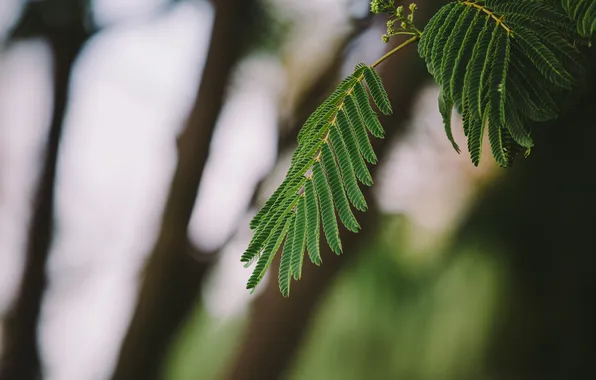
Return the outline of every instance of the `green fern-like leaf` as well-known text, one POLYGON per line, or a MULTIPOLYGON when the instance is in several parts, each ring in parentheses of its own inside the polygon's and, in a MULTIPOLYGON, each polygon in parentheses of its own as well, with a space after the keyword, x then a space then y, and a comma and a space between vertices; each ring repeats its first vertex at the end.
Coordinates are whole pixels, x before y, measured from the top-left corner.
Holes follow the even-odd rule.
MULTIPOLYGON (((458 0, 445 5, 432 17, 423 32, 418 51, 427 64, 427 68, 441 88, 439 103, 439 109, 444 120, 446 133, 455 150, 460 152, 451 132, 451 110, 454 106, 462 115, 464 132, 468 139, 468 148, 474 165, 479 165, 484 129, 488 127, 489 141, 493 155, 500 166, 509 166, 520 150, 527 150, 533 146, 528 127, 532 122, 549 120, 558 116, 557 103, 563 94, 572 89, 584 72, 583 56, 576 46, 577 34, 572 21, 553 0, 482 0, 470 1, 458 0)), ((568 6, 574 20, 583 19, 585 12, 591 12, 593 1, 589 1, 590 6, 568 6)))
POLYGON ((306 121, 298 137, 298 144, 285 179, 249 224, 255 235, 240 260, 248 264, 257 262, 246 288, 256 287, 271 264, 274 257, 283 245, 278 281, 282 295, 289 296, 292 276, 297 281, 301 276, 305 250, 313 264, 321 264, 320 245, 321 230, 332 251, 338 254, 342 251, 338 220, 350 231, 357 232, 360 228, 352 209, 364 211, 368 207, 357 181, 368 186, 372 185, 372 178, 366 163, 377 163, 377 158, 370 141, 369 133, 379 138, 385 135, 370 101, 383 113, 391 113, 389 99, 378 75, 372 67, 358 63, 353 74, 347 77, 327 99, 306 121))
POLYGON ((374 67, 404 46, 418 41, 418 52, 440 87, 439 106, 448 139, 459 153, 459 147, 453 136, 451 118, 453 108, 461 114, 469 153, 474 164, 479 165, 486 130, 492 155, 501 166, 509 166, 520 153, 534 146, 529 130, 533 123, 546 121, 558 117, 561 102, 581 79, 585 71, 585 60, 581 51, 596 31, 596 0, 454 0, 441 8, 430 20, 422 33, 413 24, 415 5, 410 6, 410 14, 405 16, 403 7, 396 7, 394 2, 374 1, 372 10, 391 13, 386 39, 397 34, 408 34, 412 37, 382 57, 371 66, 360 63, 355 69, 308 118, 298 135, 298 146, 292 158, 286 177, 249 224, 255 235, 240 260, 247 265, 257 262, 246 288, 255 288, 262 279, 278 251, 282 251, 278 279, 281 294, 288 297, 292 278, 301 278, 305 252, 315 265, 322 264, 320 245, 322 235, 333 252, 340 254, 342 250, 339 221, 348 231, 357 232, 361 228, 352 209, 366 211, 367 204, 358 183, 369 186, 373 183, 367 163, 374 164, 378 161, 369 134, 382 139, 384 132, 375 109, 384 114, 392 113, 388 96, 374 67), (396 21, 400 21, 401 29, 395 29, 396 21))

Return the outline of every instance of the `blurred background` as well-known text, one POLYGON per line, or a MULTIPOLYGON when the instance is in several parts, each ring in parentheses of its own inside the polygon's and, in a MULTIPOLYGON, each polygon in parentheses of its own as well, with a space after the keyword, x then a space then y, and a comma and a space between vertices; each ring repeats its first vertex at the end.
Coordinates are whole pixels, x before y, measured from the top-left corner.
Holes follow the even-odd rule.
MULTIPOLYGON (((438 90, 412 46, 379 66, 396 114, 383 119, 388 138, 374 143, 382 161, 374 170, 375 186, 366 190, 371 210, 356 215, 364 229, 359 235, 342 232, 345 254, 336 257, 325 246, 321 268, 306 262, 302 280, 293 284, 290 299, 280 297, 275 267, 253 295, 244 289, 250 272, 238 261, 252 235, 247 223, 283 178, 302 122, 360 60, 370 64, 391 47, 380 42, 386 19, 369 15, 369 0, 0 0, 0 380, 377 379, 433 380, 468 379, 596 379, 593 362, 595 347, 596 238, 596 185, 590 175, 596 162, 592 143, 596 138, 596 116, 589 109, 596 101, 596 61, 592 52, 589 75, 559 120, 532 128, 537 145, 531 156, 507 170, 496 168, 486 149, 480 168, 473 167, 465 151, 458 155, 445 137, 437 106, 438 90)), ((418 0, 418 27, 423 26, 442 1, 418 0)), ((463 132, 456 127, 456 140, 465 147, 463 132)))

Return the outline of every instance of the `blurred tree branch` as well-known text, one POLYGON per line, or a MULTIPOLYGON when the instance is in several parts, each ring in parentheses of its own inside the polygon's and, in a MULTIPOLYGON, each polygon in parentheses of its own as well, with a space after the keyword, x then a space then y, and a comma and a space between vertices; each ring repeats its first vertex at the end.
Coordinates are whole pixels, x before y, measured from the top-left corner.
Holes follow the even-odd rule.
POLYGON ((54 205, 56 170, 64 119, 69 95, 69 83, 74 62, 85 42, 90 36, 84 25, 84 2, 77 0, 68 1, 51 0, 44 2, 29 2, 22 17, 12 34, 12 41, 32 37, 44 37, 53 51, 53 111, 45 153, 45 160, 42 166, 33 202, 31 223, 29 227, 27 247, 24 270, 16 300, 6 316, 3 341, 4 354, 0 367, 0 380, 18 380, 38 379, 41 375, 40 359, 37 344, 37 330, 43 293, 46 286, 46 264, 51 246, 54 227, 54 205))
MULTIPOLYGON (((171 256, 161 256, 162 260, 155 259, 148 264, 145 276, 147 279, 141 294, 145 294, 144 306, 139 305, 123 347, 119 364, 113 379, 122 379, 133 374, 139 375, 138 366, 146 366, 147 359, 154 363, 152 371, 159 377, 159 371, 154 368, 160 368, 174 336, 179 330, 182 324, 195 306, 203 278, 217 258, 217 252, 204 253, 194 247, 188 246, 183 258, 175 258, 179 263, 165 263, 173 259, 171 256), (169 314, 161 317, 153 317, 152 322, 140 317, 143 306, 143 313, 156 313, 156 311, 169 314), (147 300, 158 288, 162 293, 164 287, 171 287, 167 297, 163 295, 151 301, 147 300), (157 319, 171 319, 166 326, 157 327, 157 319), (133 351, 146 349, 152 345, 152 350, 143 354, 133 355, 133 351), (160 278, 151 274, 157 273, 156 268, 160 268, 160 278), (176 306, 176 312, 171 315, 173 301, 176 306), (160 333, 160 338, 156 341, 154 333, 160 333), (151 286, 148 282, 149 277, 153 278, 151 286), (159 328, 162 332, 151 332, 159 328), (134 344, 132 334, 135 334, 134 344), (129 364, 122 364, 125 360, 129 364), (125 365, 129 369, 122 369, 125 365)), ((320 99, 332 85, 337 71, 343 60, 340 53, 355 35, 362 32, 369 23, 359 22, 352 34, 338 47, 337 59, 332 60, 303 98, 308 100, 298 104, 297 117, 287 122, 288 125, 280 135, 278 143, 279 151, 283 151, 295 143, 297 132, 313 107, 312 98, 320 99)), ((262 186, 256 185, 253 194, 253 203, 262 186)), ((218 39, 222 44, 225 39, 218 39)), ((205 90, 205 94, 213 92, 205 90)))
MULTIPOLYGON (((288 369, 297 351, 308 328, 310 319, 315 311, 322 296, 326 294, 335 277, 344 265, 348 265, 363 245, 374 233, 378 218, 378 211, 372 203, 367 213, 357 215, 363 231, 355 235, 342 229, 341 233, 344 244, 344 255, 338 256, 334 255, 326 244, 321 244, 321 252, 324 262, 320 268, 305 262, 301 280, 293 283, 290 297, 286 299, 280 295, 276 278, 270 279, 263 294, 255 301, 244 341, 241 345, 236 361, 225 378, 237 380, 250 379, 279 379, 288 369)), ((427 75, 415 49, 407 49, 382 66, 382 76, 396 113, 389 117, 383 117, 382 124, 388 126, 386 140, 375 140, 375 149, 381 159, 386 155, 393 139, 403 133, 417 94, 427 75)), ((420 17, 429 17, 439 5, 439 1, 431 6, 425 2, 420 7, 420 17)), ((366 188, 366 199, 372 199, 370 188, 366 188)), ((271 267, 272 274, 277 272, 277 267, 271 267)))
POLYGON ((178 139, 178 160, 162 219, 161 230, 145 269, 137 307, 122 346, 118 363, 113 376, 114 380, 142 379, 147 380, 160 378, 163 358, 173 339, 194 305, 198 296, 203 278, 215 256, 213 252, 201 252, 195 249, 194 256, 190 254, 187 229, 208 155, 213 131, 223 103, 230 75, 242 52, 244 41, 242 37, 248 21, 245 16, 255 4, 255 0, 214 0, 215 19, 207 59, 195 104, 189 116, 184 129, 178 139))

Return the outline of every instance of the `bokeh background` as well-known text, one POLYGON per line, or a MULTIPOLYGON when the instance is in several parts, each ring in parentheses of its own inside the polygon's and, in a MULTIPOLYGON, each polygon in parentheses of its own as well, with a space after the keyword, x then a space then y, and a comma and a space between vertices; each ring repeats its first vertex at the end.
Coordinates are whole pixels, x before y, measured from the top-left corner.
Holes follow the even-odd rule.
MULTIPOLYGON (((0 380, 104 380, 278 379, 531 380, 595 378, 596 240, 594 236, 596 208, 593 143, 596 138, 596 66, 593 52, 589 60, 589 74, 559 120, 532 128, 537 145, 531 156, 507 170, 497 168, 486 152, 479 168, 472 166, 465 151, 458 155, 446 139, 437 107, 438 90, 412 46, 379 66, 396 114, 383 120, 388 138, 375 143, 382 161, 374 170, 375 187, 367 191, 372 210, 356 215, 364 229, 358 235, 342 232, 345 252, 339 258, 323 248, 323 266, 306 263, 302 281, 293 284, 290 299, 280 297, 274 269, 253 295, 244 289, 250 273, 238 260, 251 237, 248 221, 284 177, 301 123, 358 61, 371 63, 390 47, 382 43, 384 16, 370 17, 368 0, 0 0, 0 380)), ((418 27, 422 27, 443 1, 419 0, 418 27)), ((456 127, 456 139, 465 147, 463 132, 456 127)))

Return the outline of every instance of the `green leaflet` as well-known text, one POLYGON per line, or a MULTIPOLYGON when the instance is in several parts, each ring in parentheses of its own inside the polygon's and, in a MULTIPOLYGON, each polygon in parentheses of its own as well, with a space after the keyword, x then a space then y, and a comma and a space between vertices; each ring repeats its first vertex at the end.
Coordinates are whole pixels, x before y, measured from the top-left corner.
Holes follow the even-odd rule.
POLYGON ((327 144, 322 147, 321 161, 331 189, 332 198, 342 222, 347 229, 353 232, 357 232, 360 230, 360 226, 352 212, 347 198, 345 190, 341 181, 340 173, 332 151, 328 144, 327 144))
POLYGON ((468 145, 468 150, 469 150, 471 159, 474 165, 478 166, 481 157, 482 151, 482 147, 484 135, 485 127, 487 122, 488 116, 488 108, 483 116, 483 117, 479 119, 474 117, 471 117, 469 112, 464 112, 462 116, 463 122, 469 126, 468 145))
POLYGON ((517 115, 515 109, 507 104, 505 111, 505 123, 510 134, 513 139, 519 146, 527 148, 532 148, 534 145, 533 141, 528 132, 521 121, 519 115, 517 115))
POLYGON ((574 86, 575 80, 571 74, 565 69, 564 65, 555 54, 553 51, 549 50, 536 34, 537 32, 526 28, 522 26, 517 26, 516 31, 516 39, 521 49, 532 62, 538 70, 544 77, 555 85, 570 89, 574 86))
POLYGON ((276 236, 272 236, 268 241, 261 256, 258 261, 254 271, 248 281, 247 285, 247 289, 254 289, 260 282, 271 263, 275 255, 279 249, 290 227, 291 219, 288 214, 283 220, 283 227, 276 236))
POLYGON ((373 68, 369 67, 364 67, 363 74, 373 99, 375 104, 383 114, 388 115, 392 113, 391 105, 387 94, 382 84, 381 79, 373 68))
POLYGON ((285 298, 289 295, 292 276, 291 270, 292 252, 293 241, 294 233, 293 222, 296 215, 291 215, 290 225, 288 228, 288 232, 285 243, 282 253, 280 262, 280 266, 278 276, 278 282, 281 293, 285 298))
POLYGON ((338 130, 338 126, 334 124, 330 131, 330 140, 337 157, 341 171, 341 176, 349 199, 356 209, 362 211, 366 211, 367 207, 366 201, 358 185, 354 171, 347 148, 338 130))
POLYGON ((502 103, 500 99, 506 97, 505 89, 503 85, 506 80, 506 75, 508 64, 509 38, 508 34, 500 33, 496 36, 494 50, 493 61, 489 78, 489 87, 490 89, 489 100, 488 127, 491 150, 495 159, 499 165, 504 166, 508 165, 506 150, 504 148, 501 132, 503 128, 502 122, 505 118, 501 116, 501 109, 502 103))
POLYGON ((257 228, 266 217, 271 215, 271 211, 277 209, 285 198, 285 194, 296 190, 300 183, 301 179, 295 176, 289 176, 284 179, 281 185, 277 188, 273 194, 267 201, 264 206, 260 209, 256 216, 251 220, 250 225, 250 229, 256 230, 257 228))
POLYGON ((464 39, 470 30, 472 30, 471 24, 476 19, 480 19, 479 10, 469 7, 464 7, 464 11, 461 11, 455 24, 456 31, 448 35, 446 42, 443 47, 440 64, 441 67, 440 72, 440 82, 445 88, 450 90, 451 95, 455 90, 452 84, 453 71, 457 68, 456 61, 459 57, 461 57, 464 39), (465 25, 471 25, 466 28, 462 27, 465 25))
POLYGON ((323 230, 328 243, 333 252, 340 254, 342 250, 341 242, 339 236, 339 232, 334 207, 330 186, 322 170, 320 163, 317 161, 313 167, 313 178, 315 185, 315 191, 317 195, 321 211, 323 230))
POLYGON ((294 225, 291 249, 291 271, 293 276, 296 280, 300 279, 303 262, 303 257, 306 241, 306 216, 305 197, 301 196, 296 209, 296 219, 294 225))
POLYGON ((364 119, 366 126, 373 136, 380 138, 384 138, 384 131, 381 125, 377 116, 370 105, 368 96, 362 82, 359 82, 354 89, 354 95, 357 102, 358 108, 364 119))
POLYGON ((359 151, 355 136, 347 116, 343 110, 337 113, 337 124, 338 130, 346 146, 348 154, 358 180, 365 185, 370 186, 372 185, 372 178, 364 161, 359 151))
POLYGON ((485 77, 490 61, 490 56, 489 47, 491 46, 495 33, 499 29, 486 18, 486 22, 473 49, 472 56, 468 63, 464 81, 464 90, 462 96, 467 96, 469 100, 469 107, 471 114, 478 119, 483 116, 483 104, 484 94, 486 90, 485 77))
POLYGON ((241 258, 241 262, 251 262, 252 259, 258 256, 265 246, 266 243, 272 235, 277 235, 282 229, 286 216, 290 213, 294 203, 297 199, 297 195, 294 196, 281 199, 280 197, 278 207, 271 214, 266 223, 262 223, 257 230, 247 249, 241 258))
POLYGON ((456 2, 456 5, 451 9, 444 22, 439 28, 436 34, 433 38, 435 41, 430 52, 430 60, 428 61, 429 65, 429 72, 436 78, 438 78, 439 85, 442 77, 441 67, 442 69, 442 61, 444 49, 448 41, 449 33, 452 32, 462 10, 466 10, 466 7, 456 2))
POLYGON ((297 280, 301 277, 305 249, 311 261, 317 265, 321 265, 320 242, 321 228, 332 251, 339 254, 342 249, 337 218, 351 231, 358 232, 360 227, 350 207, 364 211, 368 207, 358 184, 358 180, 366 185, 372 185, 372 178, 363 158, 371 162, 377 161, 368 133, 382 137, 384 133, 377 116, 370 103, 371 99, 381 111, 387 113, 391 111, 388 97, 380 79, 372 67, 358 63, 353 74, 347 77, 328 98, 307 120, 298 137, 298 147, 294 153, 286 177, 250 223, 254 236, 240 259, 248 266, 256 261, 256 267, 246 287, 253 288, 260 282, 278 250, 283 245, 278 282, 282 295, 289 296, 291 277, 297 280), (364 80, 368 86, 370 98, 364 86, 364 80))
POLYGON ((450 89, 450 95, 452 99, 457 99, 461 98, 464 84, 465 73, 466 67, 465 63, 471 58, 473 51, 469 46, 474 46, 483 28, 485 21, 483 14, 480 10, 471 11, 472 17, 468 28, 461 28, 466 31, 458 50, 455 40, 451 41, 450 50, 450 54, 455 56, 450 56, 446 59, 453 60, 453 65, 446 68, 443 83, 448 84, 450 89))
POLYGON ((356 79, 352 74, 343 80, 325 102, 318 107, 312 115, 308 118, 303 127, 298 134, 298 142, 302 141, 306 134, 318 126, 327 122, 335 112, 338 104, 343 98, 347 90, 354 86, 356 79))
POLYGON ((321 264, 321 260, 319 244, 320 236, 320 216, 318 203, 314 188, 313 181, 310 180, 306 183, 305 188, 307 232, 307 249, 309 257, 314 264, 319 265, 321 264))
POLYGON ((352 95, 346 96, 344 105, 346 113, 357 143, 358 150, 366 161, 373 164, 377 164, 377 158, 370 142, 364 120, 358 109, 352 95))
POLYGON ((439 108, 444 121, 447 137, 458 151, 451 130, 450 110, 454 106, 462 114, 464 131, 468 139, 468 148, 473 164, 479 165, 484 128, 488 127, 491 150, 497 162, 503 166, 509 166, 518 152, 526 150, 534 145, 528 130, 532 122, 549 120, 558 116, 558 105, 562 99, 575 85, 585 72, 584 57, 577 47, 578 35, 574 28, 573 20, 580 20, 584 33, 592 23, 583 22, 586 13, 592 12, 594 0, 563 0, 563 7, 559 7, 556 0, 498 0, 468 1, 458 0, 450 3, 439 10, 431 19, 424 30, 418 51, 425 60, 429 71, 441 88, 439 100, 439 108))
POLYGON ((548 105, 544 105, 545 99, 540 97, 538 93, 536 93, 533 87, 529 84, 524 85, 525 80, 514 75, 509 75, 509 79, 507 85, 508 90, 507 94, 510 102, 517 102, 522 103, 517 105, 518 112, 523 114, 525 118, 534 121, 545 121, 550 120, 556 117, 557 113, 551 110, 556 109, 556 104, 548 105))
POLYGON ((559 9, 546 1, 532 2, 528 1, 506 0, 488 0, 485 5, 497 13, 507 14, 508 22, 515 19, 514 24, 531 24, 533 29, 542 27, 545 31, 551 28, 558 30, 563 30, 569 33, 573 32, 574 28, 572 21, 559 9))
POLYGON ((442 93, 439 96, 439 110, 442 116, 445 127, 446 134, 454 149, 460 154, 460 149, 453 136, 452 131, 451 124, 451 120, 453 105, 450 101, 450 98, 446 99, 442 93))
MULTIPOLYGON (((472 115, 477 118, 484 114, 484 110, 487 104, 490 94, 499 90, 490 87, 495 83, 490 76, 493 66, 497 61, 495 58, 496 50, 499 40, 502 35, 502 28, 497 24, 493 24, 492 29, 491 36, 486 49, 485 54, 482 58, 482 65, 480 69, 479 75, 478 87, 469 89, 472 91, 471 98, 471 105, 472 115)), ((505 64, 502 62, 497 62, 500 64, 505 64)))
POLYGON ((578 34, 586 38, 591 39, 596 29, 596 3, 592 0, 561 0, 562 5, 566 13, 571 20, 575 22, 578 34))
POLYGON ((508 165, 507 155, 504 147, 502 135, 502 129, 499 117, 498 110, 498 106, 496 109, 493 102, 491 102, 491 107, 488 111, 488 125, 489 141, 492 153, 494 157, 498 164, 504 167, 508 165))
POLYGON ((421 57, 426 59, 427 63, 431 61, 426 58, 429 58, 432 51, 432 48, 435 41, 435 37, 439 28, 444 24, 446 18, 449 14, 452 8, 453 8, 458 4, 454 2, 451 2, 440 8, 438 12, 431 18, 427 24, 418 46, 418 52, 421 57))
MULTIPOLYGON (((525 114, 532 120, 541 121, 545 121, 553 119, 557 117, 559 112, 559 107, 555 101, 555 97, 548 92, 543 92, 540 84, 530 80, 527 76, 523 75, 522 68, 519 63, 514 61, 512 65, 515 69, 508 75, 512 79, 509 88, 517 87, 511 83, 516 83, 520 94, 528 95, 526 98, 531 104, 530 108, 526 108, 519 103, 517 105, 517 109, 520 113, 525 114), (528 115, 537 113, 542 116, 540 120, 534 119, 528 115)), ((516 100, 524 102, 519 96, 516 100)), ((513 92, 512 96, 516 96, 513 92)))

